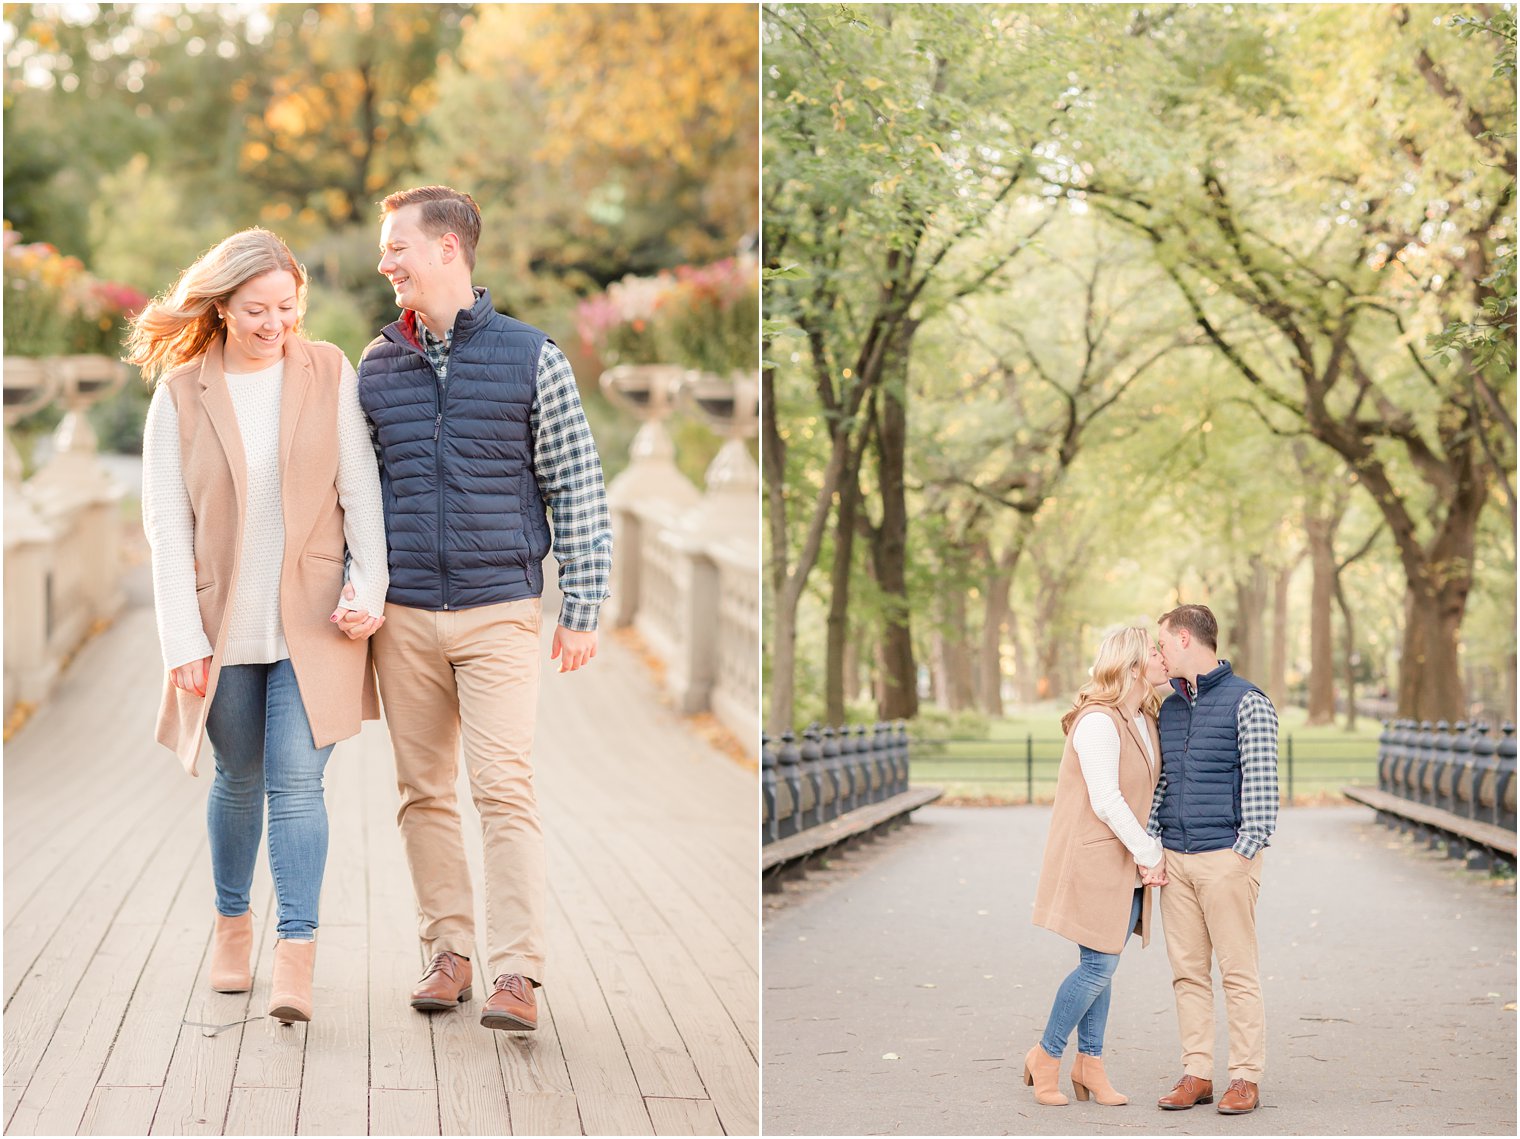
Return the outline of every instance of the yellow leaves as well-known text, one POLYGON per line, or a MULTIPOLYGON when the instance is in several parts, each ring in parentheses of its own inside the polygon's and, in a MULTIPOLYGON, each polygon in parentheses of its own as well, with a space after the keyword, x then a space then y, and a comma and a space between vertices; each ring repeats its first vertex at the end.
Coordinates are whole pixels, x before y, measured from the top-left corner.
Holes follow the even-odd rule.
POLYGON ((874 77, 868 77, 862 80, 862 85, 871 91, 876 91, 885 85, 884 82, 874 77))
POLYGON ((265 110, 264 121, 270 130, 277 134, 282 134, 298 137, 306 132, 307 118, 304 102, 298 95, 287 95, 273 99, 265 110))

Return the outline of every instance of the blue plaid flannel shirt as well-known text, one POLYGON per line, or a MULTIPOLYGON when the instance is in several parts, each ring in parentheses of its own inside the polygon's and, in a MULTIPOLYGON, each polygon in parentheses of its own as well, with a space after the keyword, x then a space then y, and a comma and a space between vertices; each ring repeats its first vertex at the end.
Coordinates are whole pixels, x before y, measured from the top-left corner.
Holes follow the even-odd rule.
MULTIPOLYGON (((1267 845, 1276 825, 1279 797, 1277 770, 1278 717, 1270 700, 1261 692, 1251 691, 1243 697, 1237 709, 1237 728, 1242 770, 1241 805, 1242 822, 1233 849, 1245 858, 1252 858, 1267 845)), ((1154 796, 1147 831, 1153 836, 1159 836, 1161 828, 1159 812, 1167 787, 1167 774, 1163 755, 1163 767, 1154 796)), ((1196 692, 1190 684, 1188 690, 1190 703, 1196 704, 1196 692)))
MULTIPOLYGON (((530 416, 534 471, 552 522, 554 555, 559 565, 559 584, 562 595, 559 624, 570 631, 592 631, 597 628, 600 605, 609 597, 612 539, 609 513, 600 460, 580 399, 571 363, 554 343, 546 341, 541 353, 530 416)), ((419 319, 416 324, 424 351, 437 374, 440 386, 446 388, 452 328, 440 340, 419 319)))

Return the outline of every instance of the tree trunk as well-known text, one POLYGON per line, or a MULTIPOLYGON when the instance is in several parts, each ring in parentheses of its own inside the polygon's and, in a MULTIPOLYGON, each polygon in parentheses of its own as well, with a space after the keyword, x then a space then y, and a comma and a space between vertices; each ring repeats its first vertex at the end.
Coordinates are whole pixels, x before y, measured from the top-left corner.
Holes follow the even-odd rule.
POLYGON ((1270 661, 1268 669, 1266 692, 1275 706, 1280 709, 1285 707, 1288 698, 1286 674, 1287 673, 1289 590, 1296 564, 1277 569, 1273 583, 1273 617, 1270 661))
POLYGON ((1235 673, 1248 679, 1260 673, 1265 609, 1267 597, 1267 578, 1265 566, 1259 555, 1250 559, 1247 575, 1235 580, 1236 622, 1230 639, 1229 658, 1235 673))
POLYGON ((839 485, 833 561, 831 566, 829 604, 826 623, 825 694, 825 717, 828 724, 837 726, 845 723, 844 656, 849 634, 849 606, 854 556, 854 546, 861 495, 859 483, 859 464, 860 452, 856 452, 856 460, 843 471, 839 485))
POLYGON ((1337 577, 1337 568, 1334 549, 1334 535, 1339 521, 1338 517, 1311 516, 1304 518, 1312 575, 1310 606, 1310 665, 1307 700, 1307 726, 1317 726, 1333 723, 1335 716, 1335 653, 1332 614, 1337 577))
POLYGON ((878 440, 880 464, 879 469, 883 516, 876 538, 877 579, 886 603, 882 633, 883 691, 880 714, 883 720, 911 719, 918 713, 917 674, 913 649, 906 566, 908 523, 904 482, 906 431, 906 408, 890 391, 882 392, 882 422, 878 440))
POLYGON ((982 632, 980 656, 980 683, 981 711, 993 718, 1003 717, 1001 648, 1003 630, 1010 612, 1009 595, 1018 555, 1014 549, 1001 555, 987 574, 985 594, 985 616, 982 632))
POLYGON ((1466 701, 1460 673, 1458 646, 1461 622, 1471 578, 1464 575, 1459 580, 1434 589, 1415 582, 1408 593, 1405 609, 1405 625, 1399 673, 1399 716, 1419 720, 1454 722, 1466 717, 1466 701))
POLYGON ((1015 657, 1015 682, 1016 700, 1022 706, 1028 706, 1038 701, 1037 689, 1038 669, 1027 621, 1020 621, 1015 614, 1009 613, 1009 630, 1015 657))
POLYGON ((1344 638, 1342 655, 1344 696, 1346 703, 1346 716, 1344 730, 1349 733, 1356 731, 1357 723, 1355 664, 1356 644, 1353 615, 1337 574, 1335 582, 1335 599, 1342 616, 1344 638))
POLYGON ((944 595, 942 602, 944 628, 936 636, 938 663, 942 681, 941 692, 944 706, 953 711, 958 711, 973 707, 973 684, 970 647, 967 640, 966 621, 966 595, 962 592, 953 588, 944 595))
POLYGON ((860 696, 862 683, 861 672, 860 632, 857 628, 846 642, 843 663, 844 690, 846 703, 857 701, 860 696))

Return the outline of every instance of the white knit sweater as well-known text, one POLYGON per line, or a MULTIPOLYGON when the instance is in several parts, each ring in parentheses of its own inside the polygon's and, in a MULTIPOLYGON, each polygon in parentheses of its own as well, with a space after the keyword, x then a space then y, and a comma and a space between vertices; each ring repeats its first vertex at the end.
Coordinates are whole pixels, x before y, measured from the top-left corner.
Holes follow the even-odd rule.
MULTIPOLYGON (((281 622, 279 582, 285 547, 279 464, 279 430, 284 361, 260 371, 225 375, 242 438, 247 470, 247 504, 239 568, 223 665, 275 662, 289 657, 281 622)), ((213 645, 202 623, 195 591, 194 518, 182 473, 177 412, 165 388, 159 387, 151 402, 144 435, 143 522, 153 553, 153 578, 158 627, 165 666, 168 670, 212 655, 213 645)), ((388 583, 385 531, 376 460, 357 393, 357 374, 345 359, 339 391, 337 495, 344 510, 344 534, 351 556, 349 576, 357 595, 352 602, 335 596, 334 606, 381 614, 388 583)))
MULTIPOLYGON (((1152 869, 1161 862, 1163 853, 1160 840, 1149 836, 1123 798, 1119 787, 1118 772, 1121 744, 1117 728, 1110 716, 1101 711, 1092 711, 1082 715, 1073 728, 1073 742, 1094 812, 1109 827, 1141 865, 1152 869)), ((1148 758, 1153 765, 1157 762, 1144 718, 1136 715, 1134 722, 1148 758)))

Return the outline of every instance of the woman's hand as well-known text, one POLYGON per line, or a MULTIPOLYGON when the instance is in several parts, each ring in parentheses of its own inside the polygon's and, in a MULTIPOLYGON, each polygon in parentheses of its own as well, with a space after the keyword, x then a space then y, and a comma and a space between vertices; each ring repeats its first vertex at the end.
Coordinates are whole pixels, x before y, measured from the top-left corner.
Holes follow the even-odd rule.
MULTIPOLYGON (((352 610, 339 605, 333 612, 330 618, 350 640, 358 640, 370 637, 385 623, 384 615, 370 616, 366 610, 352 610)), ((355 593, 352 584, 344 584, 343 599, 351 601, 355 598, 355 593)))
POLYGON ((209 679, 209 669, 211 656, 174 668, 171 673, 171 681, 176 688, 204 697, 209 679))
POLYGON ((1137 867, 1142 884, 1148 887, 1152 886, 1163 887, 1169 884, 1165 868, 1165 859, 1153 868, 1148 868, 1137 863, 1137 867))

